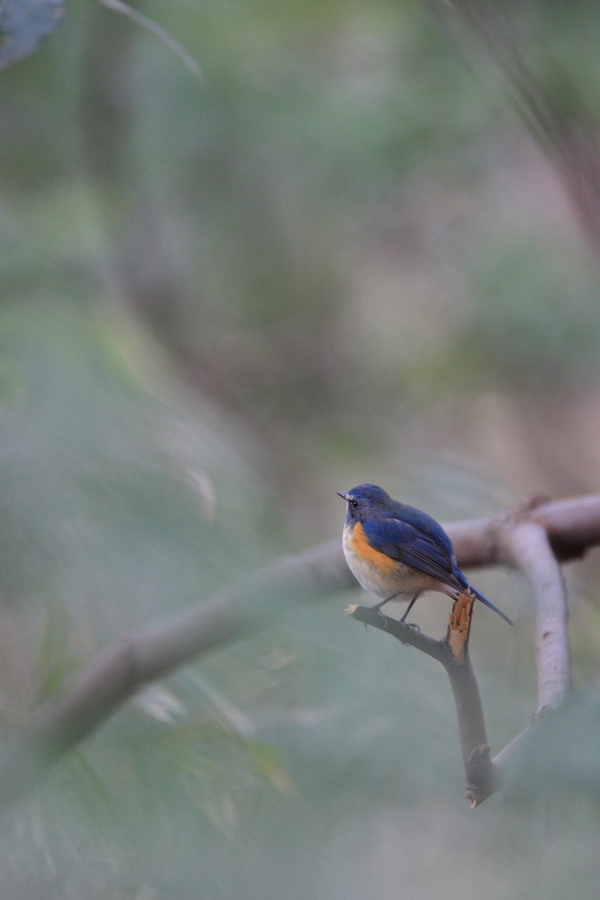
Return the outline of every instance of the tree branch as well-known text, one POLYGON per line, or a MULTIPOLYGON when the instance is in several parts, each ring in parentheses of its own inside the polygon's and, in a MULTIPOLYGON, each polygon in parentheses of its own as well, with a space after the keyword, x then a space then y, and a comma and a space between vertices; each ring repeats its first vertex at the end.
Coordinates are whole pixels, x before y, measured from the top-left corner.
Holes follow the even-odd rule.
POLYGON ((0 749, 0 810, 37 783, 57 760, 96 729, 142 686, 163 677, 202 653, 244 636, 274 621, 284 609, 296 604, 322 600, 337 592, 354 587, 356 583, 346 564, 338 541, 317 547, 306 553, 284 557, 254 574, 240 579, 210 600, 180 615, 109 645, 79 677, 63 698, 50 701, 34 713, 29 728, 5 737, 0 749))
POLYGON ((568 611, 565 585, 560 567, 552 551, 545 530, 538 522, 526 521, 504 531, 504 545, 511 561, 525 574, 530 583, 536 606, 536 632, 538 691, 538 712, 558 706, 570 692, 572 680, 568 632, 568 611))
POLYGON ((600 495, 588 495, 549 502, 544 498, 535 497, 526 507, 521 506, 494 516, 452 523, 444 526, 453 543, 460 567, 481 567, 505 562, 499 540, 501 530, 509 521, 513 521, 516 514, 542 526, 546 532, 553 552, 559 561, 565 562, 580 558, 592 547, 600 543, 600 495))
MULTIPOLYGON (((144 684, 161 678, 202 653, 225 644, 273 621, 281 610, 295 604, 322 600, 357 585, 344 560, 340 541, 336 540, 299 555, 285 557, 251 576, 234 582, 230 587, 194 609, 108 646, 64 695, 34 713, 28 729, 6 736, 0 748, 0 809, 30 788, 61 756, 98 727, 144 684)), ((561 561, 580 557, 592 546, 600 543, 600 495, 550 502, 536 502, 521 510, 515 521, 515 511, 446 526, 461 566, 477 566, 513 563, 507 550, 505 529, 528 522, 542 527, 553 551, 561 561)), ((387 617, 377 616, 388 625, 369 623, 434 656, 433 639, 387 617)), ((546 705, 554 675, 543 678, 544 688, 541 705, 546 705)), ((495 760, 504 769, 511 744, 495 760)), ((467 654, 462 672, 468 684, 471 677, 467 654)), ((540 586, 540 596, 544 608, 548 596, 540 586)), ((484 728, 481 746, 486 745, 484 728)), ((466 696, 464 684, 460 689, 466 696)))

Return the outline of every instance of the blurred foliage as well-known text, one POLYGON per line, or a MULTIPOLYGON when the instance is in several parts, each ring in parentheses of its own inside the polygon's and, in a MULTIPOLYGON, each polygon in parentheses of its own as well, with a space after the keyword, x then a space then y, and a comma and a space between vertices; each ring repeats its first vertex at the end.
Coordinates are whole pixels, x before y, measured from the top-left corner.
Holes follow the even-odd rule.
POLYGON ((459 355, 467 359, 470 347, 473 360, 469 368, 478 380, 482 371, 488 370, 488 378, 493 386, 504 381, 511 388, 517 388, 525 382, 533 389, 556 389, 559 385, 576 387, 596 373, 600 326, 597 307, 597 297, 592 279, 574 278, 559 249, 551 259, 533 242, 521 241, 514 246, 496 247, 492 253, 481 252, 483 258, 474 263, 473 283, 477 298, 473 311, 472 330, 458 350, 459 355))
POLYGON ((64 0, 5 0, 0 11, 0 33, 2 37, 2 45, 0 51, 0 68, 7 66, 35 51, 41 39, 52 31, 64 13, 64 0))
MULTIPOLYGON (((0 701, 5 732, 22 723, 41 701, 61 693, 101 645, 184 609, 270 559, 340 533, 343 510, 334 492, 369 479, 446 520, 492 511, 531 491, 595 490, 600 472, 597 276, 562 185, 505 100, 502 76, 468 29, 454 45, 436 6, 420 2, 152 2, 136 5, 199 61, 203 87, 156 36, 98 4, 71 1, 64 20, 33 56, 2 72, 0 118, 0 701)), ((216 652, 140 693, 57 769, 37 793, 6 816, 0 840, 0 893, 3 898, 297 898, 419 900, 458 895, 531 898, 596 897, 598 872, 597 578, 578 564, 570 577, 575 669, 581 691, 533 740, 509 790, 473 813, 461 805, 462 773, 450 690, 437 664, 343 618, 343 601, 288 613, 268 631, 216 652)), ((535 705, 534 653, 526 589, 514 575, 480 572, 474 581, 518 622, 510 632, 481 609, 471 644, 494 752, 525 726, 535 705)), ((511 3, 523 53, 557 108, 598 114, 597 32, 600 13, 592 3, 511 3)), ((431 598, 420 602, 416 619, 430 633, 442 633, 448 604, 431 598)))

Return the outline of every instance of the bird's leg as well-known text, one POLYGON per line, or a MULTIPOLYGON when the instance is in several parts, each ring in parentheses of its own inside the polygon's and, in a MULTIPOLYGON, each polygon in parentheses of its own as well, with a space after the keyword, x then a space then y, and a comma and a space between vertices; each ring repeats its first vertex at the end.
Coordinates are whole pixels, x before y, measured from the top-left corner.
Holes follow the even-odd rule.
MULTIPOLYGON (((414 595, 410 601, 406 610, 403 615, 399 621, 404 623, 408 614, 418 598, 421 592, 419 592, 414 595)), ((386 602, 388 601, 383 601, 386 602)))
POLYGON ((399 593, 396 593, 374 605, 372 608, 380 612, 382 606, 399 596, 399 593))

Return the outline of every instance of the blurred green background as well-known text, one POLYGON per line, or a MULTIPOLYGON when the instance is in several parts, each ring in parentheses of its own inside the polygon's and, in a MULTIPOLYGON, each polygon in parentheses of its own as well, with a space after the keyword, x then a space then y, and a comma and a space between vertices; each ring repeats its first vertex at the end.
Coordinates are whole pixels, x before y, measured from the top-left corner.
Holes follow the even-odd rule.
MULTIPOLYGON (((544 154, 511 105, 506 82, 475 30, 452 23, 452 7, 423 0, 149 1, 137 7, 172 35, 202 66, 202 84, 154 34, 94 2, 70 1, 63 21, 35 54, 0 73, 0 709, 4 731, 23 723, 41 701, 59 694, 101 645, 200 602, 238 575, 342 533, 343 505, 334 492, 370 480, 445 521, 498 511, 538 490, 554 496, 596 491, 600 472, 600 318, 594 253, 552 157, 544 154)), ((38 791, 4 816, 0 838, 0 894, 2 898, 396 900, 597 898, 600 770, 598 561, 568 567, 577 695, 529 753, 509 788, 472 813, 461 796, 463 775, 450 690, 438 664, 344 617, 348 597, 287 613, 271 629, 207 656, 140 694, 57 768, 38 791)), ((536 706, 532 614, 528 589, 512 572, 480 572, 472 580, 516 621, 514 630, 478 609, 471 643, 494 753, 525 726, 536 706)), ((599 6, 590 2, 510 3, 517 44, 556 105, 568 94, 600 117, 599 6)), ((432 596, 418 604, 416 619, 428 633, 442 634, 449 603, 432 596)), ((509 4, 482 5, 495 15, 509 4)))

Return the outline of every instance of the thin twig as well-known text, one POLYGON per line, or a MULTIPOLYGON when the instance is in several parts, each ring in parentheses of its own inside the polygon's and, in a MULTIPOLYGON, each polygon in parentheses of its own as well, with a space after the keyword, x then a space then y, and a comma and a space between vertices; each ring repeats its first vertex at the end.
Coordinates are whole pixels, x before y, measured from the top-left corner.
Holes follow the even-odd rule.
POLYGON ((532 732, 535 722, 528 725, 514 738, 493 758, 492 763, 494 768, 497 784, 501 785, 504 781, 522 750, 523 747, 532 732))
POLYGON ((179 59, 199 83, 204 86, 204 80, 201 68, 194 58, 180 43, 173 35, 153 20, 122 0, 98 0, 102 5, 109 9, 127 17, 151 33, 165 44, 179 59))
POLYGON ((350 605, 345 612, 351 617, 364 624, 386 632, 407 646, 412 646, 442 663, 448 651, 443 642, 426 635, 412 625, 399 621, 387 616, 373 607, 366 607, 358 605, 350 605))
POLYGON ((468 653, 468 644, 474 597, 462 594, 453 607, 446 636, 441 640, 437 640, 406 624, 388 617, 372 607, 352 606, 345 611, 353 618, 374 627, 392 636, 404 644, 412 646, 439 661, 447 672, 456 706, 460 743, 465 773, 465 793, 473 808, 478 806, 499 787, 495 768, 491 760, 482 705, 478 686, 468 653))

